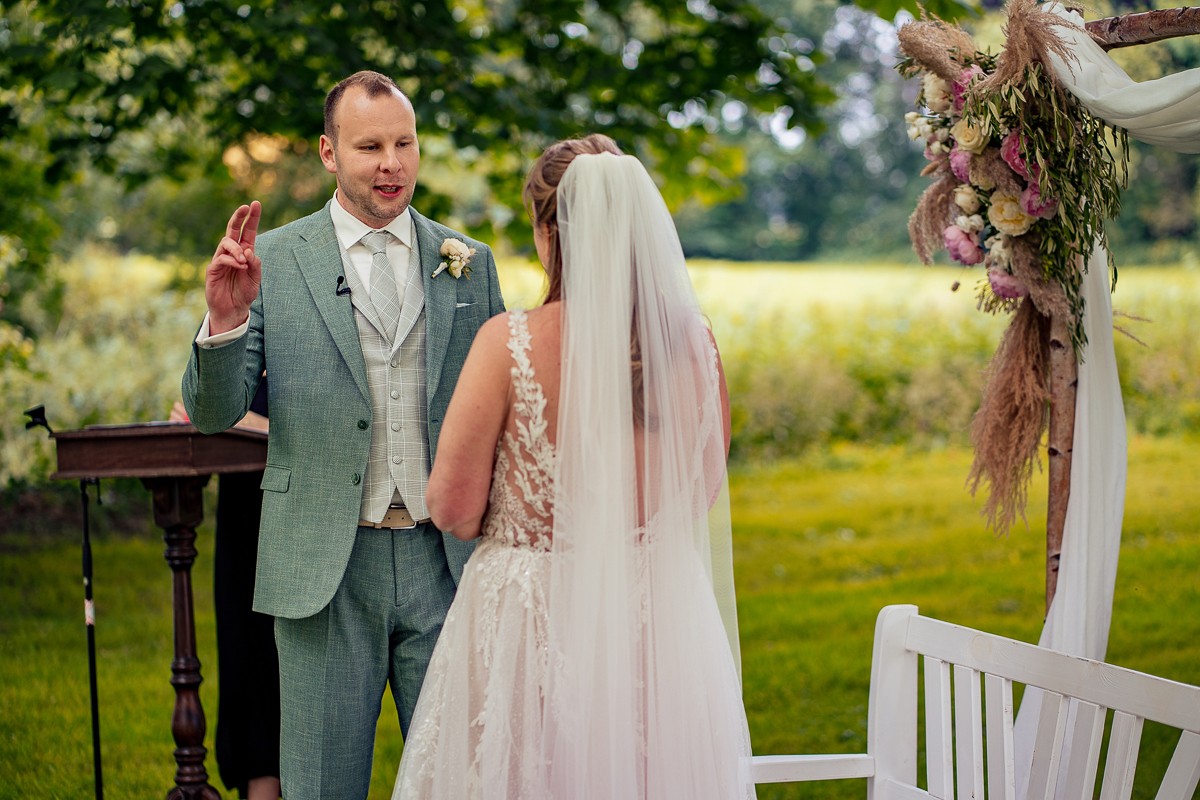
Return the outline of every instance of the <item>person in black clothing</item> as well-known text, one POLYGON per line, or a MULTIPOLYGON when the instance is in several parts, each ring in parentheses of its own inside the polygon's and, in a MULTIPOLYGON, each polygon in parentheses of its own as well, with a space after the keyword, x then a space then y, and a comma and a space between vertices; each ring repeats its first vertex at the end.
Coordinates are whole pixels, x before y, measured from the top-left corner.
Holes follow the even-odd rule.
MULTIPOLYGON (((214 600, 216 616, 218 697, 215 754, 221 781, 245 800, 275 800, 280 797, 279 766, 279 738, 280 720, 278 660, 271 616, 252 611, 262 499, 262 471, 219 475, 214 551, 214 600)), ((267 430, 267 380, 264 376, 249 413, 239 426, 267 430)), ((181 404, 177 402, 170 419, 181 421, 188 420, 181 404)))

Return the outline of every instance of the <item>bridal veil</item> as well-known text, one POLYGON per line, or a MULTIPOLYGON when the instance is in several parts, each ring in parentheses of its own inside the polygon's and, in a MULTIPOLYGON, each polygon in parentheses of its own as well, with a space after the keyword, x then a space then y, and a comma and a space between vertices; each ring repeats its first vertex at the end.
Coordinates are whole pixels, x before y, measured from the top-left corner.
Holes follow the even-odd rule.
POLYGON ((750 742, 742 703, 733 592, 721 385, 716 349, 695 297, 673 221, 654 182, 637 158, 606 153, 576 156, 557 189, 559 245, 562 253, 563 335, 549 620, 549 672, 545 689, 543 753, 551 795, 556 798, 753 798, 749 772, 750 742))

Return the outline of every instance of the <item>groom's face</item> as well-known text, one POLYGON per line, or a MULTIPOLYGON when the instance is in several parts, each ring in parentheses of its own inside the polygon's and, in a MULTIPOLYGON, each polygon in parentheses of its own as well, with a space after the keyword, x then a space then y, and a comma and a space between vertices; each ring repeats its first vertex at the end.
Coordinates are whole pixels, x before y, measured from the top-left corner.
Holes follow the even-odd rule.
POLYGON ((336 175, 339 201, 348 212, 372 228, 382 228, 402 213, 409 206, 415 189, 420 160, 415 114, 409 101, 399 93, 389 92, 371 98, 361 86, 347 89, 334 113, 336 137, 322 136, 320 142, 321 158, 327 170, 336 175))

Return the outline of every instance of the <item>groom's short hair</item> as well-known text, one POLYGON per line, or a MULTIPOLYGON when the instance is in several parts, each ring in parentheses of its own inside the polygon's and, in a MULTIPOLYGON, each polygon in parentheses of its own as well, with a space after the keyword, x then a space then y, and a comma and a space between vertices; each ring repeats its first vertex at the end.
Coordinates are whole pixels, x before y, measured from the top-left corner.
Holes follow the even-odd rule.
POLYGON ((335 120, 337 108, 343 96, 348 89, 358 86, 363 88, 369 98, 373 98, 388 93, 394 92, 409 102, 407 97, 391 78, 374 71, 364 70, 355 73, 336 84, 327 95, 324 107, 324 134, 335 142, 337 135, 335 120))

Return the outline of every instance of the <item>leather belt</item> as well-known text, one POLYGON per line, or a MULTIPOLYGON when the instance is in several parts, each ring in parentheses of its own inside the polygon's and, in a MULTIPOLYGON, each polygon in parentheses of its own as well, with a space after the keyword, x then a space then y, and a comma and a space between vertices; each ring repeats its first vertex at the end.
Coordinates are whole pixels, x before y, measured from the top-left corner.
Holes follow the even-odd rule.
POLYGON ((410 512, 404 506, 390 506, 381 521, 377 523, 362 519, 358 521, 358 526, 379 529, 412 529, 421 524, 430 522, 429 518, 415 521, 410 512))

